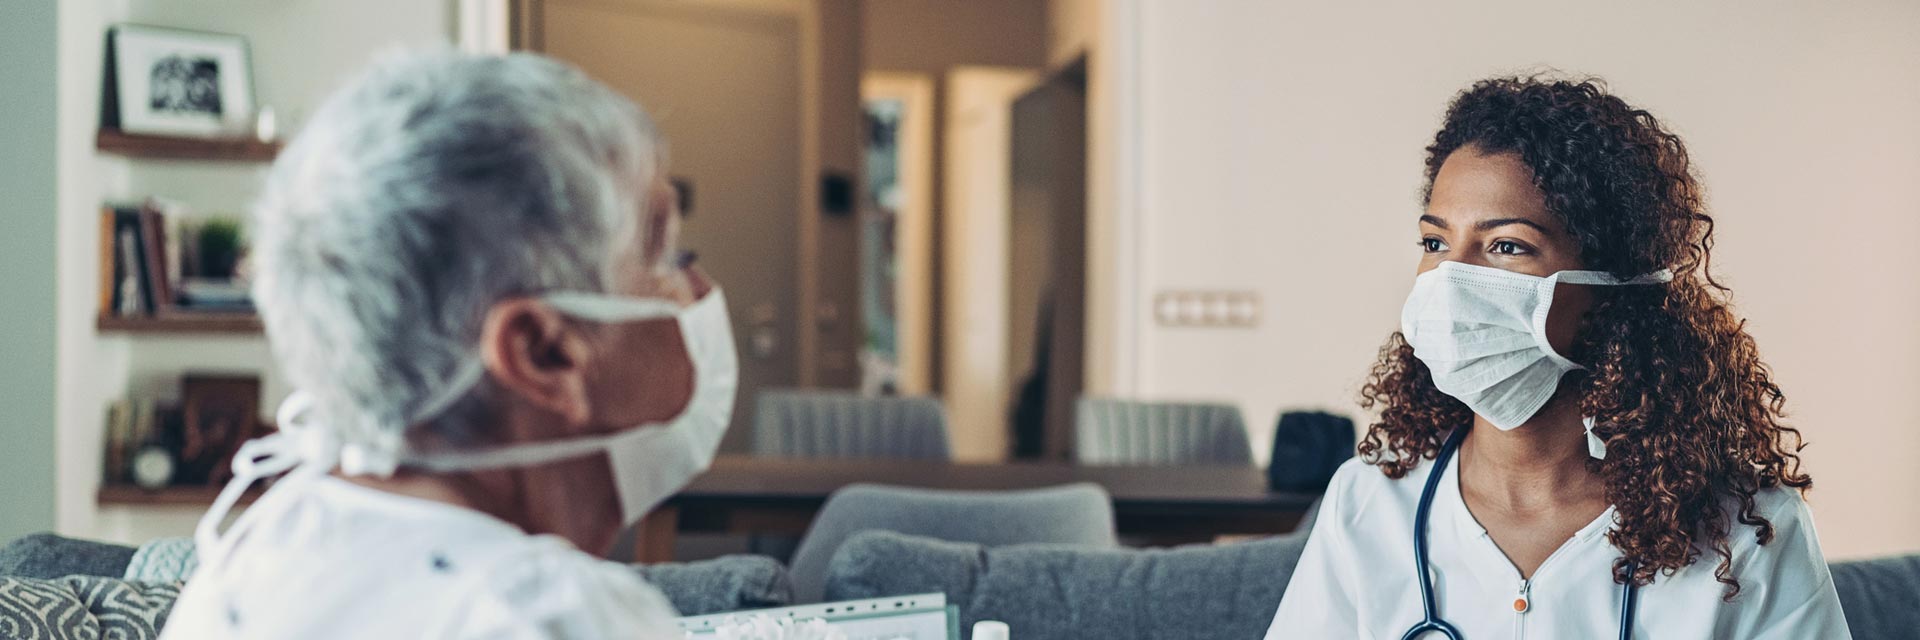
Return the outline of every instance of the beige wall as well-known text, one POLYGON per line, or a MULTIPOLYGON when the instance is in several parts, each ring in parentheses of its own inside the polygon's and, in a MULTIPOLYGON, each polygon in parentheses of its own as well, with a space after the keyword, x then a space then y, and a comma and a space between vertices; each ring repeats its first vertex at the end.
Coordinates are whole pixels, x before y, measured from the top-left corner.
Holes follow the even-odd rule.
POLYGON ((1094 48, 1100 39, 1104 9, 1104 0, 1049 0, 1047 4, 1047 59, 1049 67, 1057 67, 1070 62, 1073 58, 1094 48))
POLYGON ((864 63, 863 45, 866 34, 861 0, 811 0, 812 34, 802 80, 813 84, 805 92, 811 113, 803 117, 803 135, 810 136, 814 152, 806 155, 802 172, 802 208, 818 226, 812 238, 819 250, 803 270, 811 268, 819 296, 815 311, 819 350, 812 383, 825 388, 851 389, 859 384, 858 358, 864 335, 859 310, 859 233, 857 209, 829 216, 821 205, 819 177, 834 173, 854 180, 853 192, 858 194, 864 148, 861 136, 863 124, 860 84, 864 63))
MULTIPOLYGON (((1122 149, 1118 163, 1138 163, 1142 236, 1132 252, 1145 293, 1180 288, 1253 290, 1264 299, 1263 322, 1255 331, 1168 329, 1147 324, 1138 343, 1140 361, 1117 375, 1137 377, 1139 395, 1223 397, 1240 402, 1263 456, 1277 410, 1314 407, 1354 412, 1353 395, 1381 340, 1393 329, 1417 259, 1412 248, 1422 153, 1451 95, 1477 78, 1542 64, 1605 76, 1621 96, 1656 113, 1686 139, 1708 188, 1720 235, 1714 265, 1736 292, 1736 302, 1788 396, 1791 416, 1812 442, 1803 456, 1818 485, 1811 498, 1829 556, 1848 557, 1920 548, 1920 476, 1909 460, 1920 447, 1920 425, 1905 404, 1920 383, 1920 250, 1920 26, 1920 5, 1904 0, 1840 3, 1663 2, 1651 0, 1552 6, 1524 0, 1455 3, 1335 4, 1119 1, 1112 4, 1140 14, 1132 29, 1140 86, 1096 108, 1139 111, 1138 147, 1122 149)), ((1136 303, 1124 312, 1149 319, 1150 309, 1136 303)))
POLYGON ((865 26, 863 64, 870 70, 940 72, 957 65, 1004 66, 1041 66, 1047 59, 1048 4, 1031 0, 865 0, 862 4, 865 26))

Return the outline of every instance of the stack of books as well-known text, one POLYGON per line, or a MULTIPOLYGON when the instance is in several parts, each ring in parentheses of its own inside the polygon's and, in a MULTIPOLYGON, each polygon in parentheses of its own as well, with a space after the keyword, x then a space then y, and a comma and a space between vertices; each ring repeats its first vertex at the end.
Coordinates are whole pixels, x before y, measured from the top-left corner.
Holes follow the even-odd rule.
POLYGON ((192 233, 174 220, 171 226, 168 216, 157 206, 150 203, 136 206, 105 207, 101 213, 100 306, 103 316, 130 317, 156 317, 201 314, 252 315, 255 310, 244 284, 229 277, 209 278, 195 275, 196 253, 191 241, 192 233))

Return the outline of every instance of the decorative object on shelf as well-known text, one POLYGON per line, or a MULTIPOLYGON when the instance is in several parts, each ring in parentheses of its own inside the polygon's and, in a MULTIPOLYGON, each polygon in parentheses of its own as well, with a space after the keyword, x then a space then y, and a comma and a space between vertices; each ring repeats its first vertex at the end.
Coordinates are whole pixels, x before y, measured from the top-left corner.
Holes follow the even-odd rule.
POLYGON ((101 128, 128 132, 210 138, 249 138, 254 121, 254 96, 251 64, 247 42, 243 36, 130 24, 112 26, 108 34, 104 73, 101 128))
POLYGON ((189 374, 183 380, 183 418, 179 459, 183 481, 222 485, 232 478, 231 461, 243 443, 263 434, 257 412, 260 404, 260 381, 258 376, 189 374))
POLYGON ((133 456, 131 470, 131 480, 134 485, 149 491, 164 489, 172 484, 177 468, 177 464, 173 453, 163 446, 149 445, 139 449, 133 456))
POLYGON ((199 268, 192 275, 214 279, 232 279, 235 275, 235 269, 240 259, 244 244, 244 237, 240 223, 234 219, 216 217, 201 223, 194 235, 195 241, 192 249, 197 255, 194 264, 199 268))
POLYGON ((177 408, 149 400, 120 399, 112 403, 107 409, 103 461, 103 481, 108 486, 143 483, 142 464, 146 464, 145 477, 151 478, 157 474, 156 464, 149 459, 143 463, 142 457, 152 458, 148 451, 160 451, 169 460, 162 486, 173 479, 172 449, 177 441, 179 412, 177 408))
POLYGON ((107 318, 143 317, 188 322, 171 328, 179 330, 235 331, 219 321, 225 318, 247 318, 245 331, 258 331, 246 282, 234 277, 244 270, 245 238, 240 224, 232 218, 217 218, 197 223, 176 214, 181 209, 151 199, 142 205, 108 208, 102 212, 101 287, 101 328, 107 328, 107 318))
POLYGON ((273 143, 278 140, 279 130, 277 114, 271 106, 260 107, 254 119, 254 136, 260 143, 273 143))

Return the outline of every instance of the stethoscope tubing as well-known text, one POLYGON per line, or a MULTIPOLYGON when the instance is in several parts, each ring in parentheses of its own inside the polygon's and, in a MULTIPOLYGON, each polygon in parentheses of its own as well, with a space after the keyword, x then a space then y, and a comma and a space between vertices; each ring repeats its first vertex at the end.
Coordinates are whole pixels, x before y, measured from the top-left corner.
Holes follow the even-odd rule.
MULTIPOLYGON (((1403 635, 1402 640, 1414 640, 1425 633, 1439 633, 1449 640, 1465 640, 1457 629, 1440 617, 1433 591, 1428 554, 1427 528, 1432 502, 1444 472, 1469 428, 1456 428, 1447 438, 1436 456, 1417 507, 1413 533, 1415 568, 1422 599, 1423 619, 1412 627, 1403 635)), ((1635 566, 1630 563, 1628 567, 1629 578, 1622 588, 1622 603, 1620 621, 1620 640, 1631 640, 1633 622, 1637 607, 1637 588, 1631 577, 1635 566)))

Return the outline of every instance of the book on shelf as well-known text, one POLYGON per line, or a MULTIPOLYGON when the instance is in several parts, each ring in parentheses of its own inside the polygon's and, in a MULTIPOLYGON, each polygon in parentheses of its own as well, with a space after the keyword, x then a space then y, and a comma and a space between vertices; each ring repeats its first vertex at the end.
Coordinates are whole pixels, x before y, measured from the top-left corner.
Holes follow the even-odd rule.
POLYGON ((107 408, 104 440, 103 481, 110 485, 131 484, 134 479, 132 473, 135 455, 144 447, 164 445, 167 438, 163 423, 164 415, 169 410, 155 401, 147 399, 136 400, 123 398, 114 401, 107 408))
POLYGON ((202 278, 194 272, 193 228, 176 216, 171 217, 152 201, 139 205, 104 207, 101 216, 100 308, 102 316, 137 317, 177 316, 186 314, 245 315, 255 312, 245 285, 228 278, 202 278))

